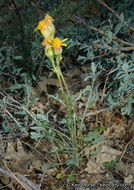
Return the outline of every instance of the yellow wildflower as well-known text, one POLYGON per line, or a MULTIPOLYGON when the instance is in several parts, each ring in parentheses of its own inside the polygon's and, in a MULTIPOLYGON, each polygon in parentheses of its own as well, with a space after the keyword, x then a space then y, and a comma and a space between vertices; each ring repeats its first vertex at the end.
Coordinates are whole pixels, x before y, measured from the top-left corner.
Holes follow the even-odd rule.
POLYGON ((55 40, 52 41, 52 46, 54 50, 54 54, 56 55, 60 55, 62 52, 62 46, 66 46, 65 47, 68 45, 62 42, 64 42, 69 39, 67 39, 67 38, 63 40, 59 40, 61 39, 57 37, 53 39, 55 40))
POLYGON ((52 48, 52 42, 53 38, 50 36, 47 37, 47 39, 46 37, 42 43, 43 46, 45 46, 45 55, 50 59, 55 56, 54 55, 52 48))
POLYGON ((52 42, 53 38, 51 36, 47 36, 49 37, 46 37, 42 43, 42 45, 48 48, 51 46, 52 48, 52 42))
POLYGON ((39 21, 38 26, 34 29, 34 33, 36 30, 40 30, 44 37, 45 38, 49 36, 50 36, 54 37, 55 29, 54 25, 52 21, 53 21, 53 18, 47 14, 43 20, 39 21))

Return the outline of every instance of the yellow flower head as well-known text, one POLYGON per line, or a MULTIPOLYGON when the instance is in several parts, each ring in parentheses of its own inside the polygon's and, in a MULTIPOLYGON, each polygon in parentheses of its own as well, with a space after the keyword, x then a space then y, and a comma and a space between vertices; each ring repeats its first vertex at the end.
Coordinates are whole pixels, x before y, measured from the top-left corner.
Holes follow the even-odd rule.
POLYGON ((60 40, 60 38, 56 38, 58 37, 54 38, 54 40, 52 42, 52 46, 54 50, 54 54, 57 55, 61 55, 62 51, 62 46, 65 46, 66 48, 67 44, 63 43, 64 41, 69 40, 67 38, 63 40, 60 40))
POLYGON ((54 25, 52 21, 54 21, 54 19, 50 16, 47 14, 43 20, 39 21, 38 26, 34 29, 34 33, 36 30, 40 30, 44 37, 45 38, 49 36, 50 36, 54 37, 55 29, 54 25))
POLYGON ((59 65, 62 58, 61 56, 63 49, 62 51, 62 46, 66 46, 65 47, 68 45, 62 42, 64 42, 69 39, 67 39, 67 38, 63 40, 60 40, 60 38, 57 38, 57 37, 53 39, 52 43, 53 51, 56 61, 57 65, 58 63, 59 65))
POLYGON ((47 39, 46 37, 42 43, 43 46, 50 47, 51 46, 52 48, 52 42, 53 38, 50 36, 47 37, 47 39))
POLYGON ((63 40, 59 40, 61 39, 56 37, 53 41, 52 44, 54 51, 55 56, 56 55, 60 55, 62 52, 62 47, 60 46, 65 46, 66 48, 67 44, 62 43, 67 40, 67 38, 63 40))
POLYGON ((53 56, 54 58, 54 55, 52 47, 52 42, 53 38, 50 36, 47 37, 47 39, 46 37, 42 43, 44 47, 45 45, 45 54, 50 60, 53 56))
POLYGON ((56 37, 53 41, 53 48, 57 48, 63 46, 67 47, 67 44, 61 43, 63 42, 69 39, 67 39, 67 38, 61 41, 60 38, 56 37))

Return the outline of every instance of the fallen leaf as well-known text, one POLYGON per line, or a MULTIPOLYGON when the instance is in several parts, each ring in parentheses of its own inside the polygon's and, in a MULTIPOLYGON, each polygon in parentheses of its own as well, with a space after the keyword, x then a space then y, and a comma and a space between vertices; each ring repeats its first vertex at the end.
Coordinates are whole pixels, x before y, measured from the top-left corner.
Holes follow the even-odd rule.
POLYGON ((105 145, 103 145, 101 150, 96 156, 96 163, 100 164, 102 167, 103 165, 106 161, 111 162, 111 161, 116 159, 117 156, 121 155, 121 151, 119 151, 113 148, 109 147, 105 145))
POLYGON ((133 175, 127 175, 129 176, 125 177, 124 182, 126 184, 131 184, 134 180, 134 179, 133 175))
POLYGON ((100 165, 94 160, 89 159, 87 164, 87 168, 84 169, 86 170, 83 170, 91 174, 95 173, 99 173, 102 172, 101 169, 101 165, 100 165))

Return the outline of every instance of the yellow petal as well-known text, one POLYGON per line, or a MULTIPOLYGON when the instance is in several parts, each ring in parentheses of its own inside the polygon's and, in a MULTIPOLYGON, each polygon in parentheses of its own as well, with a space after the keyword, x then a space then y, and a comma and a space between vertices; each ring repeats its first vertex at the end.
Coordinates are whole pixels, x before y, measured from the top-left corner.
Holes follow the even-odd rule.
POLYGON ((62 42, 60 39, 61 38, 56 37, 55 39, 54 37, 53 44, 53 48, 58 48, 56 47, 61 46, 62 42))
POLYGON ((63 44, 61 45, 67 47, 67 44, 63 44))
POLYGON ((68 40, 68 38, 65 38, 65 39, 61 41, 64 42, 68 40))
POLYGON ((38 30, 38 28, 37 26, 34 30, 34 32, 38 30))

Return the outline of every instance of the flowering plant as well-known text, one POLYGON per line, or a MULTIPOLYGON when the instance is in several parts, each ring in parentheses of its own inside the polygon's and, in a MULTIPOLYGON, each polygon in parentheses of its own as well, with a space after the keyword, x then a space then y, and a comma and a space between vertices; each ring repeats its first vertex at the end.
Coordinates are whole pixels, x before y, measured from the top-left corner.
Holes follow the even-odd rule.
POLYGON ((77 111, 73 102, 67 85, 61 70, 60 67, 60 62, 62 58, 62 56, 61 56, 63 51, 62 46, 68 46, 64 42, 69 39, 65 38, 64 41, 57 37, 54 37, 55 33, 55 28, 53 23, 54 19, 50 16, 47 14, 44 19, 44 20, 39 21, 38 25, 35 29, 34 31, 39 30, 42 34, 44 38, 42 44, 45 48, 45 55, 49 58, 52 63, 53 68, 58 78, 60 86, 66 106, 72 130, 71 136, 73 144, 74 144, 76 153, 78 152, 79 146, 78 148, 77 137, 77 132, 75 131, 76 127, 74 127, 73 119, 72 117, 72 113, 70 112, 74 111, 75 114, 77 119, 77 124, 79 128, 79 142, 81 142, 82 136, 79 119, 77 112, 77 111), (65 94, 64 87, 68 95, 69 99, 68 100, 65 94), (70 100, 71 104, 70 106, 69 102, 70 100))

